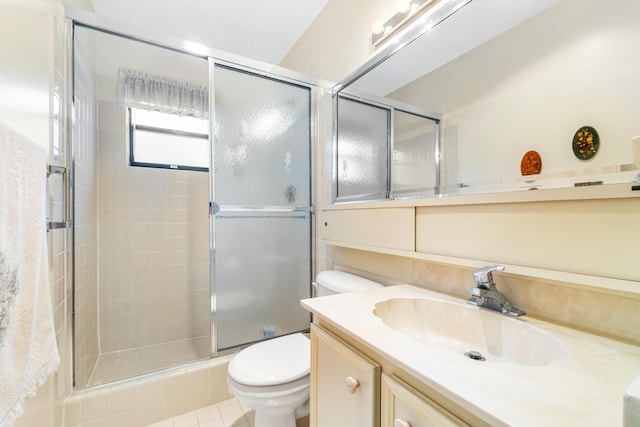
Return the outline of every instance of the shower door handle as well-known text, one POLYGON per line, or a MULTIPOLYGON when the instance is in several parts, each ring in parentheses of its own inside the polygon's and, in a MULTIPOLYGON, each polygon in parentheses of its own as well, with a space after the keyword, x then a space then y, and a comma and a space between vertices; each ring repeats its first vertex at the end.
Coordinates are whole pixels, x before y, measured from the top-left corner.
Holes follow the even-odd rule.
POLYGON ((53 229, 71 228, 70 213, 70 191, 69 172, 66 167, 47 164, 47 179, 52 175, 62 175, 63 184, 63 216, 62 221, 50 221, 47 216, 46 227, 47 232, 53 229))

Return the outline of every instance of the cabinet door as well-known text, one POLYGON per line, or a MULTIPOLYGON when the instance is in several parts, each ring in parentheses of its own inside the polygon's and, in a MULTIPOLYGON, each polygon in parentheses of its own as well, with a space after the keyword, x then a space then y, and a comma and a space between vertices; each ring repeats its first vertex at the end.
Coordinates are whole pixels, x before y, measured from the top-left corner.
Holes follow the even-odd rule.
POLYGON ((333 242, 341 242, 353 245, 360 245, 411 251, 415 251, 415 209, 411 207, 401 207, 399 208, 355 209, 333 210, 326 210, 322 212, 321 223, 324 225, 320 231, 321 238, 333 242))
POLYGON ((382 373, 382 388, 381 392, 382 400, 382 427, 439 427, 468 426, 464 422, 458 419, 436 403, 432 401, 407 385, 382 373))
POLYGON ((311 427, 379 427, 380 366, 355 351, 342 342, 312 324, 311 333, 312 350, 311 371, 311 427))

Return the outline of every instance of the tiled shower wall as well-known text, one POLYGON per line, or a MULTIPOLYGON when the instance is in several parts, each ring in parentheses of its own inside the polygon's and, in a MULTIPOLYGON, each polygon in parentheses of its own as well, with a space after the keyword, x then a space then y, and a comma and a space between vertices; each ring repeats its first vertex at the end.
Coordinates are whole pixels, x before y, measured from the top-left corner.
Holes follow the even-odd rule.
POLYGON ((203 172, 127 166, 126 108, 102 100, 98 104, 98 159, 99 275, 99 308, 101 351, 103 353, 210 335, 209 241, 208 214, 208 174, 203 172))
POLYGON ((74 334, 75 358, 75 380, 78 387, 84 387, 88 382, 99 355, 98 330, 98 313, 96 309, 98 290, 97 269, 97 169, 96 156, 97 152, 96 129, 97 120, 96 115, 95 78, 92 65, 95 61, 92 57, 95 47, 90 46, 90 39, 78 38, 75 47, 75 106, 74 137, 75 141, 74 154, 74 194, 75 216, 74 221, 75 243, 75 261, 74 265, 75 283, 75 330, 74 334))

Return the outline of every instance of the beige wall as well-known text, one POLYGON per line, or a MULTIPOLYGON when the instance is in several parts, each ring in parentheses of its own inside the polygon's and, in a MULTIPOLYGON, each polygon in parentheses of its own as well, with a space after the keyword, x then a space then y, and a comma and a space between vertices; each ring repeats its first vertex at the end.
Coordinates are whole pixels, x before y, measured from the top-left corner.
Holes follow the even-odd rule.
POLYGON ((0 67, 0 91, 3 95, 0 100, 0 116, 5 123, 27 138, 45 147, 49 147, 49 114, 50 110, 49 99, 49 80, 51 72, 50 65, 52 45, 50 16, 59 10, 56 0, 31 0, 25 1, 15 0, 5 1, 0 2, 0 54, 2 58, 2 67, 0 67))
POLYGON ((371 47, 371 31, 372 23, 377 20, 386 21, 395 13, 395 2, 386 0, 329 0, 325 7, 279 65, 309 75, 336 82, 354 70, 366 60, 372 52, 371 47))

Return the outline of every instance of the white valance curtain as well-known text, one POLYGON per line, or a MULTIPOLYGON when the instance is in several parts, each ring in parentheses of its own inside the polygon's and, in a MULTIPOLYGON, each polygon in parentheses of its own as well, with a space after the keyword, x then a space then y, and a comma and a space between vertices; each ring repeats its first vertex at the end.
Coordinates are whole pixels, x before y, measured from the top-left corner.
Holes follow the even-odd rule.
POLYGON ((208 115, 208 91, 207 87, 171 79, 161 76, 128 69, 120 69, 118 79, 118 102, 124 106, 148 110, 207 119, 208 115))

